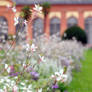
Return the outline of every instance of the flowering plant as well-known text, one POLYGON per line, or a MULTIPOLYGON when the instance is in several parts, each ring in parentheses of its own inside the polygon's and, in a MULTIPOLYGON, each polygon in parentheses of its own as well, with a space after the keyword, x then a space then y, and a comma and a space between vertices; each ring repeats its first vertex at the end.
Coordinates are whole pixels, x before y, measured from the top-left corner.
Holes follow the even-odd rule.
MULTIPOLYGON (((75 51, 75 44, 77 42, 74 42, 74 45, 71 41, 73 48, 74 46, 73 50, 72 48, 65 48, 65 44, 67 46, 69 46, 70 42, 60 42, 56 40, 53 39, 51 43, 50 38, 49 42, 44 36, 44 39, 38 39, 35 41, 30 40, 29 43, 25 40, 19 40, 18 44, 15 44, 15 40, 14 43, 12 45, 7 42, 3 44, 0 44, 0 71, 0 92, 59 92, 57 91, 62 92, 66 89, 66 87, 70 82, 72 78, 71 73, 71 63, 76 57, 72 55, 78 54, 79 54, 78 60, 81 56, 80 56, 79 52, 75 51), (40 42, 39 44, 40 40, 42 41, 41 44, 40 42), (72 54, 71 51, 75 52, 72 54), (43 44, 44 41, 44 46, 43 44), (49 47, 52 46, 54 47, 49 47)), ((37 11, 38 14, 42 9, 43 8, 36 4, 32 14, 35 15, 37 11)), ((15 21, 14 25, 16 25, 21 22, 19 22, 18 17, 15 17, 14 20, 15 21)), ((15 5, 12 9, 12 10, 15 14, 17 11, 15 5)), ((21 39, 22 34, 18 29, 18 33, 21 39)), ((27 20, 23 20, 22 22, 27 25, 27 20)), ((11 36, 15 39, 17 37, 15 36, 11 36)), ((77 50, 78 48, 81 45, 77 45, 77 50)), ((32 19, 34 17, 33 15, 32 19)), ((29 8, 28 9, 29 11, 29 8)))
POLYGON ((86 49, 84 46, 75 39, 71 40, 61 40, 61 38, 57 36, 59 34, 54 34, 56 35, 51 36, 49 40, 47 39, 46 35, 42 35, 38 37, 35 39, 34 40, 35 44, 40 48, 41 52, 45 54, 47 58, 48 57, 50 60, 51 58, 54 62, 56 59, 57 63, 58 61, 61 62, 62 65, 68 67, 70 65, 75 69, 79 69, 81 66, 80 60, 84 59, 84 52, 86 49))
POLYGON ((0 74, 0 76, 2 76, 0 80, 0 88, 2 91, 7 90, 9 92, 14 89, 14 91, 16 87, 17 88, 15 92, 21 92, 21 90, 25 92, 31 92, 27 90, 32 90, 32 92, 38 92, 39 88, 40 89, 44 90, 41 92, 48 92, 46 91, 50 92, 54 90, 59 89, 58 85, 58 82, 64 83, 68 84, 69 82, 68 77, 70 77, 71 78, 66 71, 64 73, 63 70, 59 72, 59 70, 63 69, 63 68, 60 64, 59 67, 57 62, 49 61, 49 59, 45 58, 45 56, 41 55, 43 54, 39 52, 38 47, 33 44, 29 44, 23 45, 23 43, 20 49, 19 46, 12 48, 7 52, 6 53, 7 49, 5 44, 5 48, 4 45, 1 51, 0 50, 1 56, 1 61, 2 61, 0 65, 1 65, 0 70, 2 70, 0 74), (55 84, 56 86, 57 84, 57 88, 54 87, 55 84), (29 86, 32 86, 32 88, 29 88, 29 86), (55 72, 55 76, 53 75, 55 72), (58 79, 61 78, 60 80, 58 79), (64 81, 63 79, 64 77, 64 81))

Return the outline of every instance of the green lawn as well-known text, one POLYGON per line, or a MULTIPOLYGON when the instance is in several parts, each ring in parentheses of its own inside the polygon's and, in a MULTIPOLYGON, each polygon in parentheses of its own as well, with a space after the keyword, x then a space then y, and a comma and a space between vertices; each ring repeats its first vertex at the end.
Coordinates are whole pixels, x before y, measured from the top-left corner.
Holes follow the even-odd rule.
POLYGON ((68 92, 92 92, 92 50, 88 50, 86 54, 86 60, 82 62, 82 67, 81 72, 75 73, 73 75, 73 79, 70 85, 68 90, 70 91, 68 92))

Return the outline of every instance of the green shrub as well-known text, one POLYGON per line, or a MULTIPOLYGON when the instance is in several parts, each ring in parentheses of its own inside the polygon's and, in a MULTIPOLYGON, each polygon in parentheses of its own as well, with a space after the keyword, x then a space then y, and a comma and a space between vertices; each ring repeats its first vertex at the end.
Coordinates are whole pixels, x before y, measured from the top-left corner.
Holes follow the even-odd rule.
POLYGON ((88 43, 87 42, 87 36, 85 31, 79 27, 78 26, 74 26, 69 28, 65 31, 65 32, 62 38, 64 39, 62 40, 68 40, 73 39, 74 36, 78 42, 79 41, 84 44, 88 43))

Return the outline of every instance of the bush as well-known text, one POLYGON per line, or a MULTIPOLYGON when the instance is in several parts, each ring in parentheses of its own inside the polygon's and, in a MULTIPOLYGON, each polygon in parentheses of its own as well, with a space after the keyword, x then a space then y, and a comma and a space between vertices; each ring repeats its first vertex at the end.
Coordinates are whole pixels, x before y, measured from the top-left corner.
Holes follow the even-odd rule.
POLYGON ((77 26, 73 26, 73 27, 68 28, 65 32, 63 36, 64 41, 65 40, 68 39, 68 40, 73 39, 73 37, 77 38, 75 39, 83 43, 84 44, 88 43, 87 42, 87 38, 86 34, 84 30, 77 26))

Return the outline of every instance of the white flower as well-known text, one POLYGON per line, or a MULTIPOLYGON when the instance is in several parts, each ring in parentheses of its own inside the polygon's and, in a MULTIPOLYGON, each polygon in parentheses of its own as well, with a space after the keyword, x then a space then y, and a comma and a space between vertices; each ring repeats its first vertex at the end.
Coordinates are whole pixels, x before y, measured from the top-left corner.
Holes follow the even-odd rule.
POLYGON ((0 82, 3 83, 4 81, 4 79, 1 79, 0 82))
POLYGON ((52 75, 51 78, 54 78, 56 76, 52 75))
POLYGON ((42 88, 38 90, 38 92, 42 92, 42 88))
POLYGON ((18 79, 18 77, 14 77, 14 79, 18 79))
POLYGON ((32 9, 34 10, 40 13, 41 13, 42 9, 43 8, 39 5, 35 4, 35 7, 32 9))
POLYGON ((9 68, 8 67, 8 64, 5 64, 5 69, 9 68))
POLYGON ((26 91, 28 92, 32 92, 34 91, 28 90, 26 91))
POLYGON ((18 20, 19 18, 18 17, 14 17, 14 23, 15 27, 19 22, 18 20))
POLYGON ((9 66, 7 69, 8 74, 9 72, 10 74, 11 69, 9 66))
POLYGON ((21 85, 25 86, 25 83, 22 82, 21 85))
POLYGON ((25 65, 27 64, 23 64, 23 67, 27 66, 25 65))
POLYGON ((59 73, 61 74, 59 75, 63 75, 64 71, 62 68, 59 73))
POLYGON ((24 23, 27 27, 27 22, 29 21, 25 20, 24 19, 24 23))
POLYGON ((37 47, 33 44, 31 46, 31 51, 36 51, 37 47))
POLYGON ((17 11, 15 6, 14 8, 13 6, 12 11, 15 13, 17 11))
POLYGON ((44 56, 39 55, 40 59, 40 61, 45 62, 46 62, 46 58, 45 60, 44 56))
POLYGON ((1 88, 0 91, 0 92, 4 92, 1 88))
POLYGON ((10 81, 10 79, 5 80, 9 83, 10 81))
POLYGON ((55 79, 58 81, 60 81, 61 80, 61 76, 60 76, 55 79))
POLYGON ((32 89, 32 85, 30 85, 29 84, 28 89, 32 89))
POLYGON ((55 72, 56 77, 57 76, 60 76, 60 73, 59 72, 55 72))
POLYGON ((30 45, 28 44, 26 44, 26 51, 29 51, 30 49, 30 45))

